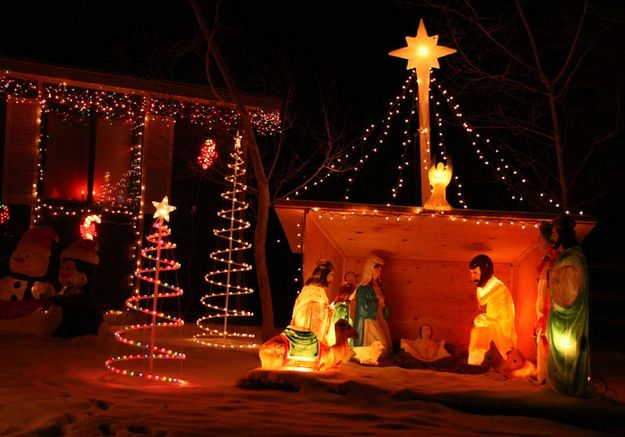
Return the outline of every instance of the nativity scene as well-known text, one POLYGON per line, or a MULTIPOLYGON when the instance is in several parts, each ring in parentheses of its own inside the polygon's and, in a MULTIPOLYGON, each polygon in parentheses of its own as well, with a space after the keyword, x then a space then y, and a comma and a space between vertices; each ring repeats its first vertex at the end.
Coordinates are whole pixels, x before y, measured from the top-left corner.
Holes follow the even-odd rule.
MULTIPOLYGON (((429 36, 422 20, 415 37, 406 37, 407 46, 388 54, 408 61, 407 69, 412 71, 387 120, 399 113, 404 100, 417 108, 407 120, 397 186, 391 190, 393 199, 405 183, 403 171, 412 165, 419 176, 417 205, 350 203, 351 177, 342 202, 295 200, 276 201, 274 206, 293 253, 303 254, 304 285, 294 303, 290 322, 279 334, 259 345, 253 342, 253 335, 234 333, 227 320, 253 315, 249 311, 230 308, 230 299, 252 293, 252 289, 234 282, 233 275, 253 269, 233 253, 250 249, 252 245, 237 236, 252 225, 245 218, 245 155, 240 134, 235 135, 227 189, 221 196, 232 204, 217 215, 228 224, 213 235, 228 242, 229 248, 212 251, 209 258, 224 265, 204 276, 208 284, 224 290, 204 295, 199 301, 211 311, 195 323, 204 332, 193 335, 196 342, 208 347, 257 349, 262 371, 332 372, 349 361, 363 366, 425 368, 462 373, 482 373, 495 370, 509 377, 533 377, 538 384, 548 381, 564 394, 590 396, 588 345, 587 268, 578 244, 594 226, 594 220, 579 216, 468 209, 448 150, 440 138, 436 145, 431 132, 442 129, 442 119, 435 108, 436 122, 430 124, 430 103, 448 102, 454 112, 458 107, 431 75, 433 68, 440 68, 439 59, 455 53, 455 49, 438 45, 438 36, 429 36), (411 163, 406 154, 410 137, 414 138, 419 158, 411 163), (447 200, 447 190, 453 181, 460 199, 455 202, 447 200), (214 329, 215 318, 223 319, 223 329, 214 329), (437 89, 443 97, 432 97, 431 92, 437 89), (214 303, 214 299, 226 300, 223 305, 214 303)), ((92 235, 68 246, 60 255, 59 292, 45 285, 50 243, 58 239, 52 231, 34 225, 23 238, 37 248, 18 245, 0 289, 3 318, 18 316, 10 302, 31 301, 40 307, 55 306, 62 311, 60 323, 51 335, 63 338, 98 334, 103 318, 99 303, 91 290, 94 272, 100 261, 92 235), (32 250, 37 270, 26 270, 23 250, 32 250)), ((137 286, 125 307, 151 317, 150 323, 124 325, 115 332, 116 341, 145 351, 137 355, 113 354, 104 365, 113 373, 182 384, 184 379, 154 373, 154 360, 185 360, 186 354, 156 346, 156 328, 184 326, 183 319, 156 308, 159 298, 181 296, 182 288, 165 282, 161 276, 180 267, 174 260, 161 259, 161 252, 176 247, 166 242, 170 208, 166 195, 161 202, 151 200, 157 209, 155 231, 146 238, 153 248, 141 250, 141 257, 157 263, 155 267, 137 267, 134 279, 152 284, 144 295, 137 286), (127 362, 149 360, 149 371, 139 371, 127 362), (130 334, 140 330, 151 333, 149 341, 133 339, 130 334), (144 306, 146 300, 154 303, 151 308, 144 306)), ((197 161, 207 171, 217 157, 216 144, 211 138, 204 143, 197 161)), ((172 125, 166 117, 146 117, 146 130, 160 122, 168 133, 167 150, 171 152, 172 125)), ((357 174, 383 143, 380 139, 350 170, 357 174)), ((464 129, 479 155, 479 136, 465 123, 464 129)), ((141 192, 133 207, 136 214, 146 211, 145 193, 141 192)), ((110 174, 102 177, 101 199, 109 192, 110 174)), ((80 194, 91 200, 95 195, 92 184, 80 194)), ((363 147, 369 147, 370 130, 363 139, 363 147)), ((511 166, 501 158, 504 171, 511 166)))
MULTIPOLYGON (((412 2, 312 5, 303 19, 300 9, 257 2, 222 9, 218 3, 192 1, 165 7, 125 8, 122 13, 82 1, 42 18, 40 5, 24 16, 38 24, 4 39, 39 48, 51 62, 75 59, 94 68, 119 68, 118 73, 0 58, 0 348, 0 435, 389 435, 483 434, 573 435, 597 432, 621 435, 625 429, 624 355, 594 312, 604 298, 595 280, 603 258, 588 249, 592 275, 580 243, 590 250, 606 219, 584 215, 580 207, 601 213, 619 160, 605 167, 603 142, 616 142, 604 128, 611 125, 609 99, 614 83, 589 82, 621 59, 614 50, 622 22, 601 28, 584 24, 608 12, 585 0, 556 8, 568 26, 559 26, 547 7, 471 2, 423 6, 412 2), (450 34, 432 35, 409 11, 431 11, 431 29, 449 26, 450 34), (60 35, 85 35, 86 50, 59 43, 60 35), (481 12, 469 28, 453 20, 470 17, 453 7, 481 12), (49 24, 47 45, 29 43, 49 24), (99 20, 116 29, 120 32, 96 32, 99 20), (286 66, 293 84, 274 73, 286 66), (63 18, 97 17, 65 24, 63 18), (536 46, 527 43, 536 24, 536 46), (338 96, 327 94, 336 80, 338 96), (251 93, 273 91, 276 98, 251 93), (163 8, 165 21, 153 20, 163 8), (405 38, 401 28, 417 30, 405 38)), ((617 306, 601 314, 623 322, 617 306)), ((605 280, 612 287, 623 274, 605 280)), ((617 239, 605 249, 618 251, 617 239)))
MULTIPOLYGON (((545 296, 557 291, 558 283, 539 283, 535 267, 543 256, 543 248, 537 243, 540 230, 557 222, 555 215, 522 212, 470 210, 460 196, 460 208, 454 208, 446 198, 447 187, 453 180, 459 187, 448 151, 439 142, 440 156, 434 156, 429 102, 441 103, 430 95, 431 90, 442 89, 430 76, 431 68, 440 68, 438 58, 455 53, 454 49, 437 45, 438 36, 428 36, 422 20, 416 36, 406 38, 407 47, 389 53, 408 60, 408 69, 414 69, 410 92, 397 97, 386 119, 392 120, 404 100, 417 99, 419 160, 416 164, 420 174, 420 206, 379 205, 348 202, 355 175, 350 178, 343 202, 310 201, 291 199, 277 202, 275 208, 292 250, 303 255, 303 272, 311 271, 318 259, 330 260, 335 267, 335 275, 343 278, 362 272, 353 286, 357 289, 350 298, 350 314, 359 336, 353 342, 352 360, 365 365, 399 365, 415 368, 432 367, 460 373, 476 373, 496 370, 508 377, 531 377, 543 384, 567 360, 555 361, 562 354, 552 350, 556 336, 546 328, 546 320, 557 317, 545 310, 545 296), (540 341, 534 340, 535 327, 540 325, 540 341), (384 293, 380 287, 382 267, 384 271, 384 293), (435 331, 439 339, 431 338, 435 331)), ((559 215, 574 223, 578 242, 594 227, 594 219, 559 215)), ((370 150, 353 169, 356 173, 380 148, 384 140, 373 141, 370 150)), ((476 148, 483 139, 465 124, 465 130, 476 148)), ((576 360, 586 349, 585 340, 578 340, 572 356, 576 360)), ((323 299, 331 301, 340 291, 330 284, 323 299)), ((400 177, 392 193, 394 199, 406 181, 400 177)), ((376 128, 372 126, 362 140, 365 146, 376 128)), ((502 159, 506 169, 517 176, 517 171, 502 159)), ((437 128, 441 130, 442 122, 436 108, 437 128)), ((380 137, 388 135, 388 120, 380 137)), ((399 175, 408 162, 397 165, 399 175)), ((452 98, 444 91, 443 98, 450 102, 452 98)))

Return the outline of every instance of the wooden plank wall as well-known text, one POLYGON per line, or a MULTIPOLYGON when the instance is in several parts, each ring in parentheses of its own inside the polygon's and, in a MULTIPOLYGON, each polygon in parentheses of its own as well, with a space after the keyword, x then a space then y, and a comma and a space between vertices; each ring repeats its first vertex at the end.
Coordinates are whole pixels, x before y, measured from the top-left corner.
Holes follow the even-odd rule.
MULTIPOLYGON (((475 287, 469 277, 468 262, 450 262, 396 259, 386 259, 383 274, 383 291, 390 310, 389 325, 394 342, 399 342, 401 338, 416 339, 421 325, 427 323, 433 326, 433 339, 438 340, 442 339, 464 346, 468 346, 470 331, 473 325, 473 319, 481 312, 476 297, 475 287)), ((345 270, 355 272, 360 280, 365 259, 348 257, 345 261, 345 270)), ((511 277, 511 264, 495 264, 495 275, 510 287, 511 277)))
MULTIPOLYGON (((435 341, 441 339, 467 347, 473 320, 481 311, 477 302, 475 286, 469 278, 468 262, 397 259, 389 258, 387 254, 381 254, 385 262, 383 277, 383 289, 390 312, 389 325, 394 342, 399 342, 401 338, 417 338, 420 327, 426 323, 432 325, 435 341)), ((530 358, 535 359, 535 344, 532 336, 535 318, 537 250, 532 247, 511 264, 495 264, 495 275, 510 288, 515 304, 518 347, 530 358)), ((305 223, 303 281, 310 275, 318 259, 330 259, 336 267, 335 280, 328 291, 330 301, 334 298, 345 275, 360 280, 365 258, 345 257, 332 240, 321 228, 313 214, 309 214, 305 223)))
POLYGON ((537 247, 533 247, 513 262, 513 286, 512 291, 515 302, 517 335, 518 335, 518 347, 528 358, 535 359, 536 355, 536 346, 535 341, 532 336, 536 318, 537 274, 536 267, 539 260, 539 251, 537 247))
POLYGON ((335 268, 334 281, 330 286, 328 290, 328 297, 331 302, 338 292, 339 287, 343 280, 344 268, 344 257, 338 248, 328 235, 324 232, 318 224, 317 219, 311 214, 307 214, 304 227, 303 268, 303 275, 302 280, 304 281, 309 277, 316 266, 316 262, 321 259, 330 260, 333 264, 335 268))

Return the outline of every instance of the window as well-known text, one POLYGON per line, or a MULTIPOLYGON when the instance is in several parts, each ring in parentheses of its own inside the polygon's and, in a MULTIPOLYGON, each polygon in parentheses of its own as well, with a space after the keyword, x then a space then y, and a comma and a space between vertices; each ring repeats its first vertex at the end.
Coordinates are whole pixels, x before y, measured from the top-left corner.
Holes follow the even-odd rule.
POLYGON ((43 174, 43 199, 74 201, 86 201, 88 197, 89 156, 91 129, 90 123, 86 123, 76 117, 69 117, 51 112, 46 116, 47 128, 43 174))
POLYGON ((67 201, 124 205, 128 202, 128 197, 131 155, 133 143, 133 132, 131 123, 124 120, 109 120, 99 117, 79 117, 51 112, 47 112, 46 117, 45 155, 44 156, 42 197, 47 200, 67 201))
POLYGON ((129 204, 129 186, 131 179, 131 157, 133 142, 133 135, 131 127, 128 121, 114 120, 107 120, 101 118, 97 120, 96 136, 94 182, 93 187, 95 203, 112 204, 121 206, 129 204))

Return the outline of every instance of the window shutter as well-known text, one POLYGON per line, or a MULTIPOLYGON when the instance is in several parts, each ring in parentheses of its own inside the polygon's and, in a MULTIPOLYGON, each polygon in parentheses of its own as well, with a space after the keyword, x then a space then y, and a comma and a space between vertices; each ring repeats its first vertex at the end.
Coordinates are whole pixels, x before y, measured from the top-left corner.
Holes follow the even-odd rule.
POLYGON ((160 201, 165 196, 170 196, 172 167, 174 123, 172 119, 154 115, 148 115, 146 119, 144 132, 143 155, 143 186, 145 187, 143 193, 143 213, 153 213, 153 208, 152 201, 160 201))
POLYGON ((9 204, 34 205, 36 198, 36 186, 39 137, 40 137, 40 107, 38 101, 33 99, 21 99, 7 98, 6 123, 5 150, 3 174, 2 197, 4 203, 9 204))

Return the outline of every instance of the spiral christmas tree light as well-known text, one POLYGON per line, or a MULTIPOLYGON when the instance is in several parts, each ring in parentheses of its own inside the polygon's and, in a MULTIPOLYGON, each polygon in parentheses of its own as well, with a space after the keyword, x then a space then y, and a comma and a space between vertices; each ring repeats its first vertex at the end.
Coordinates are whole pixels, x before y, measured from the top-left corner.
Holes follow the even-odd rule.
POLYGON ((176 208, 169 205, 167 196, 160 202, 153 202, 156 209, 154 216, 155 221, 149 234, 145 239, 151 244, 141 249, 142 263, 134 274, 140 283, 132 296, 125 301, 126 308, 142 313, 148 318, 149 322, 123 326, 115 332, 115 339, 122 344, 141 349, 143 353, 127 355, 112 356, 104 364, 112 372, 128 376, 132 376, 154 381, 160 381, 179 384, 185 382, 178 378, 155 373, 154 368, 156 360, 185 360, 185 354, 156 345, 156 328, 169 327, 181 327, 184 323, 183 319, 168 314, 160 310, 158 305, 159 299, 178 297, 184 293, 182 289, 169 283, 164 279, 168 272, 180 269, 180 263, 164 257, 177 246, 168 240, 171 232, 166 223, 169 219, 169 213, 176 208), (138 361, 143 361, 142 371, 132 363, 138 361))
POLYGON ((250 317, 254 314, 249 311, 232 309, 232 298, 253 293, 251 288, 235 283, 240 274, 252 270, 252 265, 240 261, 242 252, 251 248, 252 244, 243 240, 243 232, 250 227, 250 223, 243 218, 244 214, 248 207, 247 203, 242 199, 247 188, 245 181, 245 163, 242 157, 241 139, 238 135, 235 142, 234 151, 230 154, 231 162, 227 165, 231 172, 225 179, 228 187, 221 195, 227 204, 226 208, 221 210, 217 213, 218 217, 226 221, 227 225, 220 229, 214 229, 213 233, 224 246, 210 253, 210 257, 215 263, 217 269, 205 274, 205 281, 211 285, 211 289, 216 291, 203 296, 200 300, 209 310, 208 314, 201 317, 197 320, 197 325, 203 331, 194 337, 196 341, 207 346, 225 348, 253 348, 259 345, 254 343, 254 334, 236 332, 228 328, 229 321, 234 318, 250 317), (218 320, 223 320, 223 325, 217 324, 218 320))

